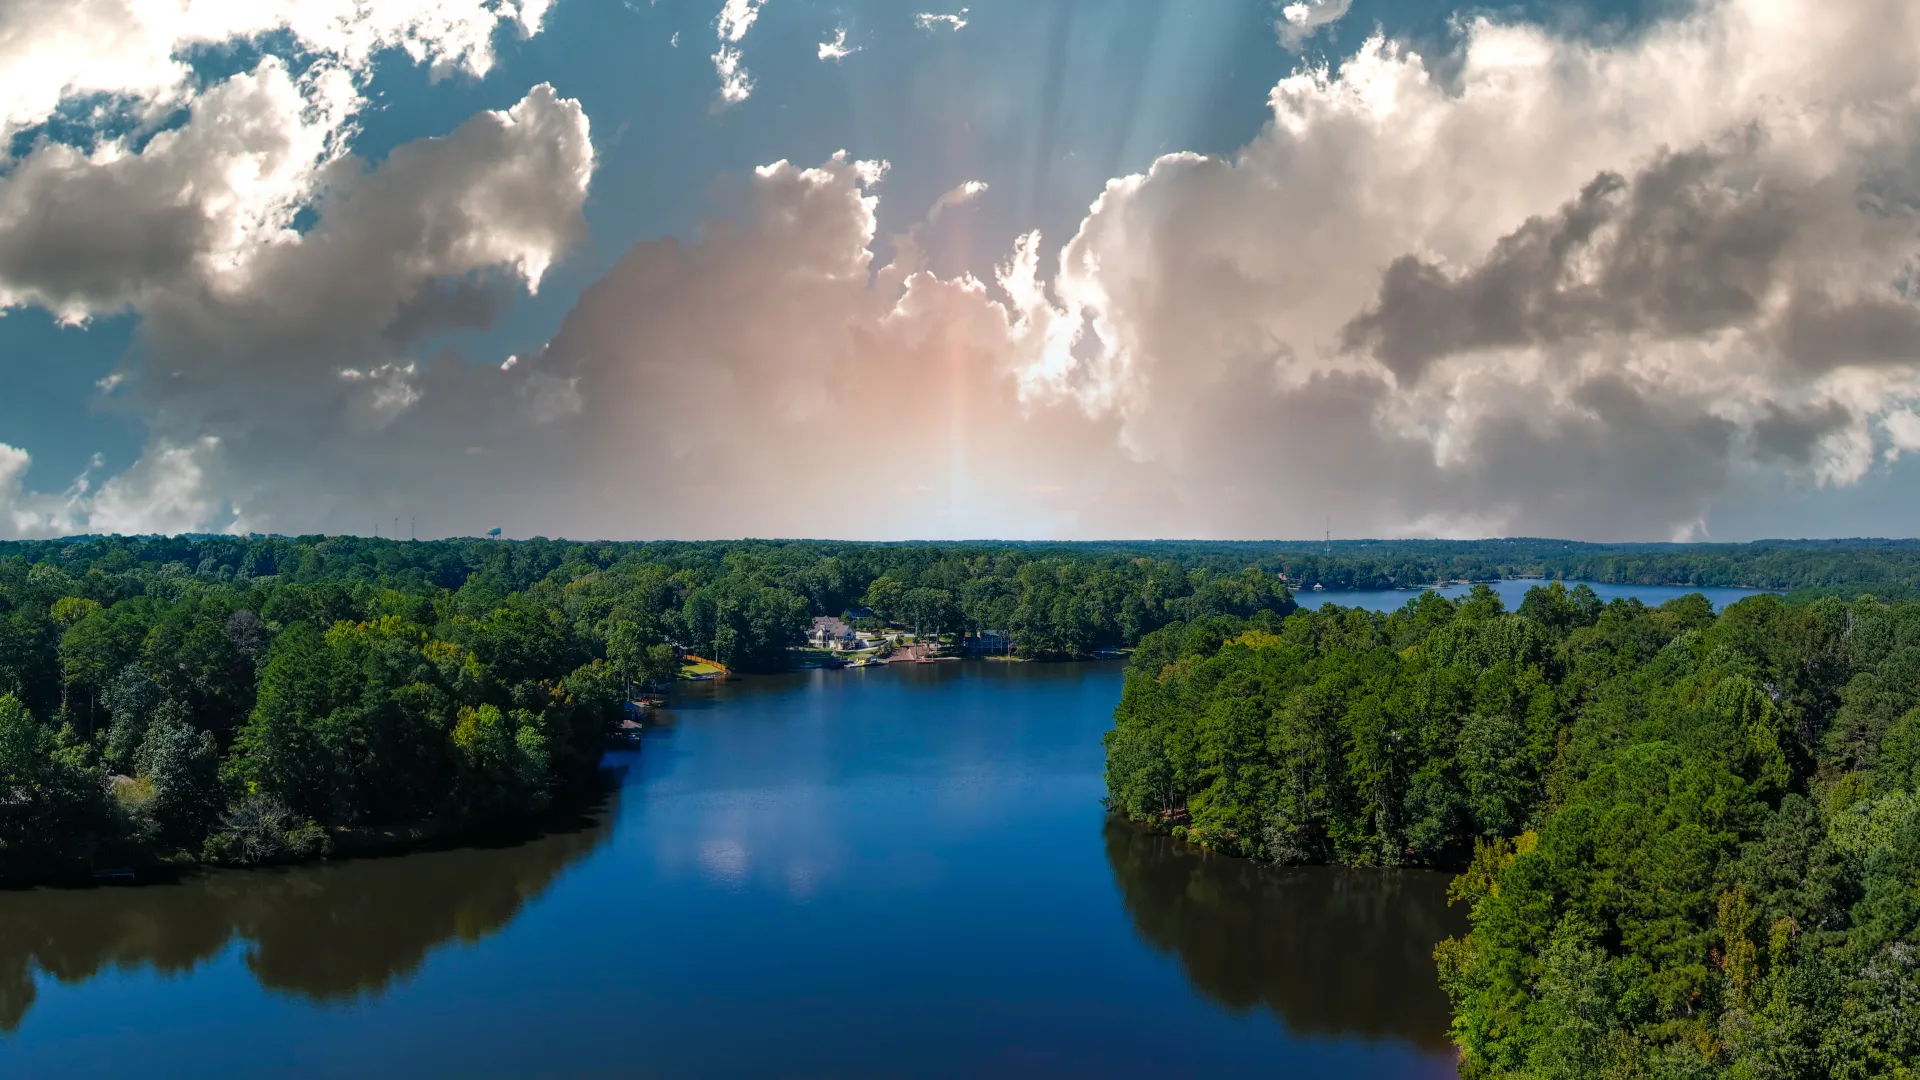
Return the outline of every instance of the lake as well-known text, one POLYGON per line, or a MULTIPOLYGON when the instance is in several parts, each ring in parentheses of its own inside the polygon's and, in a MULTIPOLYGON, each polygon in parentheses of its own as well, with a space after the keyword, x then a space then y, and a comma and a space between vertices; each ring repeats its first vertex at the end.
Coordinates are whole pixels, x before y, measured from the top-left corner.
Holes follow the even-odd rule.
POLYGON ((1100 741, 1120 692, 1120 665, 968 663, 817 672, 689 686, 637 750, 613 753, 604 805, 541 835, 436 851, 281 870, 207 873, 176 885, 0 892, 0 1075, 215 1075, 249 1071, 302 1075, 989 1076, 1452 1075, 1444 999, 1434 986, 1432 943, 1464 928, 1438 873, 1271 868, 1213 855, 1105 816, 1100 741))
MULTIPOLYGON (((1742 599, 1767 594, 1767 590, 1715 587, 1694 587, 1602 584, 1587 582, 1603 602, 1619 598, 1634 598, 1650 606, 1657 606, 1671 599, 1695 593, 1704 594, 1717 612, 1742 599)), ((1371 590, 1328 589, 1318 592, 1302 591, 1295 594, 1296 602, 1304 608, 1317 609, 1326 603, 1386 612, 1398 609, 1418 596, 1420 590, 1371 590)), ((1538 579, 1512 579, 1489 583, 1509 611, 1517 611, 1528 589, 1548 583, 1538 579)), ((1470 591, 1472 585, 1450 585, 1437 591, 1451 599, 1459 599, 1470 591)), ((1569 580, 1568 589, 1582 583, 1569 580)))

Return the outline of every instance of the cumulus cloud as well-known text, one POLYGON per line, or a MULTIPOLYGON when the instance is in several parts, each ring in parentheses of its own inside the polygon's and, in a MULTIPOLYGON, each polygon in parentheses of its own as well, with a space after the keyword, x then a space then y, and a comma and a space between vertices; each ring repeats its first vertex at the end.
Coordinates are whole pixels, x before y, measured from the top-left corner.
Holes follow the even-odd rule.
POLYGON ((915 17, 916 25, 924 30, 939 30, 960 31, 968 25, 969 8, 962 8, 956 13, 918 13, 915 17))
POLYGON ((1750 134, 1735 149, 1699 148, 1680 154, 1662 152, 1632 180, 1604 171, 1555 213, 1532 219, 1497 243, 1482 263, 1458 274, 1416 255, 1402 256, 1387 268, 1377 304, 1348 324, 1342 335, 1349 347, 1366 347, 1401 380, 1417 379, 1427 365, 1445 356, 1497 348, 1546 347, 1608 335, 1694 340, 1729 332, 1745 335, 1749 344, 1809 369, 1911 359, 1920 354, 1920 311, 1898 294, 1898 279, 1917 225, 1912 210, 1895 204, 1859 213, 1860 176, 1795 177, 1784 162, 1767 162, 1750 134), (1806 271, 1830 266, 1847 268, 1831 277, 1806 271))
POLYGON ((401 145, 373 169, 349 154, 330 165, 312 228, 253 253, 243 266, 187 271, 151 282, 138 303, 146 363, 115 375, 116 402, 148 417, 150 442, 137 464, 94 488, 86 475, 60 495, 25 490, 25 452, 0 447, 0 531, 13 535, 235 529, 300 519, 303 503, 329 521, 393 496, 398 480, 431 488, 446 449, 438 442, 547 423, 578 411, 579 384, 536 371, 512 376, 449 356, 421 360, 414 345, 448 329, 486 325, 520 288, 536 288, 550 264, 585 233, 581 212, 594 162, 588 124, 578 105, 541 84, 510 109, 479 113, 446 136, 401 145), (237 508, 256 498, 266 514, 242 519, 237 508))
POLYGON ((834 40, 820 43, 818 47, 818 58, 824 62, 833 62, 841 60, 861 50, 859 46, 848 46, 848 30, 844 27, 836 29, 834 40))
MULTIPOLYGON (((1913 284, 1920 248, 1920 14, 1904 1, 1715 0, 1618 43, 1594 44, 1487 18, 1466 24, 1444 80, 1420 57, 1378 37, 1339 64, 1303 69, 1273 87, 1266 128, 1230 157, 1174 153, 1106 186, 1055 258, 1035 235, 1021 237, 990 280, 931 271, 916 228, 883 240, 874 224, 886 168, 840 156, 812 166, 779 161, 745 178, 742 206, 688 239, 638 243, 585 293, 546 346, 502 365, 420 353, 437 328, 480 323, 573 240, 592 160, 584 116, 547 90, 368 170, 343 154, 329 160, 316 226, 236 262, 171 256, 207 245, 154 240, 152 267, 188 266, 182 285, 145 266, 33 282, 35 303, 135 303, 156 357, 115 392, 156 415, 156 446, 191 450, 199 489, 245 506, 254 527, 297 530, 351 521, 364 503, 457 534, 500 523, 515 531, 611 536, 1300 535, 1330 513, 1351 533, 1698 538, 1722 508, 1760 490, 1852 484, 1920 446, 1920 340, 1913 284)), ((12 520, 51 520, 70 497, 27 493, 0 454, 0 491, 12 520)), ((926 208, 922 225, 982 194, 966 184, 926 208)))
POLYGON ((25 489, 25 477, 31 464, 31 456, 25 450, 0 442, 0 524, 10 537, 37 537, 62 535, 73 531, 74 516, 67 500, 59 497, 31 492, 25 489))
POLYGON ((730 43, 739 43, 757 20, 765 0, 728 0, 716 20, 717 29, 721 40, 730 43))
POLYGON ((720 80, 720 100, 725 105, 739 104, 750 97, 754 84, 751 76, 744 66, 744 57, 739 45, 758 18, 766 0, 727 0, 715 22, 720 45, 712 60, 720 80))
POLYGON ((182 278, 205 282, 246 275, 253 258, 290 239, 297 214, 313 200, 344 153, 375 53, 396 48, 438 72, 485 73, 493 65, 492 36, 505 24, 527 35, 539 31, 548 0, 407 0, 371 5, 352 0, 271 0, 242 4, 213 0, 148 3, 125 0, 25 0, 0 8, 0 124, 8 135, 40 125, 64 107, 87 107, 97 129, 72 141, 40 135, 23 158, 0 163, 0 309, 36 303, 71 321, 144 304, 182 278), (192 49, 244 42, 269 51, 252 69, 202 86, 186 58, 192 49), (183 110, 184 122, 160 121, 183 110))
POLYGON ((70 5, 14 4, 0 16, 0 102, 6 123, 30 128, 68 104, 103 100, 129 114, 179 112, 159 129, 113 127, 113 109, 91 113, 110 122, 81 144, 40 134, 25 154, 0 166, 0 308, 37 304, 72 322, 123 309, 139 313, 142 355, 98 383, 101 392, 149 421, 150 445, 132 468, 97 485, 85 474, 57 496, 25 490, 26 452, 0 452, 0 526, 19 536, 84 530, 165 531, 235 524, 231 492, 272 462, 299 458, 298 439, 386 425, 420 401, 425 376, 409 345, 448 329, 485 324, 522 287, 536 289, 551 262, 585 232, 580 213, 594 158, 583 113, 542 84, 509 110, 481 113, 446 137, 404 145, 370 169, 347 149, 373 53, 396 47, 440 71, 486 72, 499 25, 537 32, 546 7, 544 0, 398 3, 124 4, 86 1, 70 5), (270 51, 249 69, 201 86, 180 56, 197 45, 255 40, 298 57, 298 69, 270 51))
POLYGON ((625 497, 588 512, 589 531, 632 532, 635 512, 648 516, 651 530, 682 535, 745 534, 779 521, 783 531, 822 535, 845 532, 853 514, 873 534, 912 535, 915 529, 1014 531, 1073 513, 1072 498, 1012 492, 1008 478, 1094 482, 1111 466, 1111 426, 1063 402, 1023 404, 1017 399, 1010 313, 979 280, 941 278, 918 266, 913 249, 883 265, 875 257, 876 206, 884 166, 837 157, 814 168, 780 162, 755 171, 740 220, 711 224, 695 244, 666 241, 636 245, 585 295, 552 341, 529 365, 551 377, 578 380, 583 408, 569 422, 586 442, 577 458, 581 486, 622 491, 625 497), (822 483, 822 475, 851 477, 852 483, 822 483))
MULTIPOLYGON (((1124 421, 1122 439, 1134 454, 1198 477, 1235 473, 1271 500, 1329 506, 1367 530, 1498 530, 1665 537, 1766 472, 1814 483, 1851 483, 1864 475, 1882 418, 1914 396, 1917 352, 1908 342, 1913 225, 1916 15, 1903 4, 1861 4, 1837 18, 1823 6, 1735 1, 1709 5, 1626 44, 1604 47, 1559 39, 1536 27, 1480 21, 1467 27, 1457 84, 1443 85, 1419 58, 1377 38, 1338 68, 1303 71, 1275 87, 1268 130, 1230 160, 1176 154, 1110 185, 1066 250, 1054 291, 1090 328, 1073 354, 1056 350, 1031 392, 1069 394, 1124 421), (1343 386, 1349 410, 1336 422, 1310 404, 1331 385, 1343 386), (1783 442, 1780 416, 1820 418, 1783 442)), ((1271 532, 1283 514, 1219 501, 1234 532, 1271 532)))
POLYGON ((233 77, 193 101, 185 125, 154 135, 137 154, 111 146, 90 153, 64 143, 43 141, 0 178, 0 308, 37 303, 71 320, 139 304, 152 292, 184 276, 211 277, 238 271, 289 227, 292 215, 311 192, 333 135, 346 118, 337 109, 314 111, 282 61, 268 57, 253 70, 233 77))
POLYGON ((1276 31, 1282 43, 1290 49, 1297 49, 1320 28, 1333 23, 1344 17, 1350 9, 1352 0, 1295 0, 1281 7, 1280 18, 1276 23, 1276 31))
POLYGON ((521 288, 536 289, 551 263, 585 234, 581 212, 595 160, 587 120, 579 105, 542 84, 509 109, 478 114, 444 137, 402 144, 374 169, 349 156, 333 165, 311 229, 256 256, 242 273, 180 283, 145 303, 142 335, 167 367, 141 373, 120 392, 156 414, 159 435, 177 441, 213 433, 222 440, 221 460, 236 469, 220 476, 229 490, 261 475, 298 476, 315 491, 338 485, 321 451, 337 438, 356 442, 420 408, 440 379, 466 385, 465 365, 449 359, 437 366, 416 358, 414 345, 446 330, 485 327, 521 288))
POLYGON ((194 78, 185 54, 192 48, 284 35, 301 51, 353 73, 363 73, 377 52, 395 47, 440 72, 486 73, 493 65, 492 36, 503 23, 529 35, 539 31, 549 0, 390 0, 374 5, 355 0, 178 0, 161 4, 140 0, 17 0, 0 8, 0 137, 47 121, 64 102, 97 97, 121 102, 143 111, 186 102, 195 95, 194 78))
MULTIPOLYGON (((32 461, 26 452, 0 442, 0 523, 11 537, 42 538, 82 533, 173 534, 205 528, 228 508, 208 484, 203 464, 217 449, 217 440, 210 437, 186 445, 160 444, 150 448, 137 464, 93 489, 90 470, 75 479, 66 491, 56 496, 25 491, 23 479, 32 461)), ((236 515, 227 514, 229 528, 244 531, 236 515)))
MULTIPOLYGON (((174 534, 204 527, 228 507, 208 485, 204 462, 218 450, 218 439, 208 436, 183 444, 163 443, 150 448, 132 468, 111 478, 85 501, 87 532, 130 534, 155 533, 174 534)), ((234 531, 246 531, 236 516, 227 525, 234 531)))
POLYGON ((724 43, 712 57, 716 72, 720 79, 720 100, 727 105, 742 103, 750 97, 754 84, 751 74, 745 69, 741 49, 724 43))

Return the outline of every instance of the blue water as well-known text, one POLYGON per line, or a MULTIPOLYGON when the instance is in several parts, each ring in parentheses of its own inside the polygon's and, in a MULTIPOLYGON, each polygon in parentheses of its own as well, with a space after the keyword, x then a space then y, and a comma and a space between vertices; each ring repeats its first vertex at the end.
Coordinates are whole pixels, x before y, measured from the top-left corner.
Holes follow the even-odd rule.
MULTIPOLYGON (((1764 594, 1763 590, 1716 587, 1687 587, 1586 583, 1606 602, 1620 597, 1636 599, 1652 607, 1675 598, 1696 593, 1706 596, 1717 612, 1742 599, 1764 594)), ((1360 607, 1376 611, 1390 611, 1398 609, 1419 595, 1419 590, 1366 590, 1329 589, 1322 591, 1300 591, 1295 600, 1304 608, 1316 609, 1327 603, 1348 607, 1360 607)), ((1500 596, 1507 610, 1517 611, 1528 589, 1548 583, 1532 579, 1512 579, 1488 583, 1500 596)), ((1450 598, 1457 599, 1470 592, 1472 585, 1451 585, 1437 591, 1450 598)), ((1570 589, 1580 582, 1566 582, 1570 589)))
POLYGON ((637 751, 618 753, 606 808, 538 839, 280 871, 215 873, 173 886, 0 894, 0 1075, 323 1075, 994 1076, 1451 1075, 1443 1000, 1432 986, 1431 943, 1458 928, 1439 875, 1267 869, 1143 833, 1103 815, 1100 740, 1121 687, 1118 665, 926 664, 743 680, 689 688, 637 751))

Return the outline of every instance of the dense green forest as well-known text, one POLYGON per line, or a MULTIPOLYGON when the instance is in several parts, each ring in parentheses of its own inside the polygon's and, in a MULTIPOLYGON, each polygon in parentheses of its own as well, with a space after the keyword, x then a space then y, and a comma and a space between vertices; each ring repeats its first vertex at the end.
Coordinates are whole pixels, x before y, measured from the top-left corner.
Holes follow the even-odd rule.
POLYGON ((592 777, 608 733, 636 688, 674 678, 686 651, 746 672, 781 669, 813 617, 870 605, 878 617, 950 633, 999 628, 1023 657, 1074 657, 1132 643, 1170 620, 1291 610, 1291 598, 1276 576, 1240 565, 1229 570, 1104 550, 752 543, 663 545, 206 537, 98 538, 0 544, 0 879, 39 879, 170 861, 258 862, 312 857, 373 830, 474 823, 536 815, 592 777))
POLYGON ((1463 868, 1452 895, 1470 908, 1472 932, 1437 949, 1465 1074, 1474 1077, 1910 1077, 1920 1060, 1920 603, 1827 597, 1796 605, 1759 595, 1715 613, 1697 594, 1653 608, 1558 585, 1533 589, 1514 613, 1484 586, 1456 603, 1429 592, 1390 615, 1353 610, 1193 620, 1149 634, 1134 655, 1107 748, 1111 806, 1218 850, 1276 861, 1463 868))
MULTIPOLYGON (((1544 539, 1517 538, 1470 541, 1411 540, 1086 542, 961 545, 963 549, 993 551, 1016 550, 1029 555, 1101 559, 1142 557, 1220 574, 1251 568, 1284 575, 1294 587, 1382 589, 1507 578, 1547 578, 1615 584, 1846 591, 1871 583, 1882 598, 1907 597, 1920 586, 1920 540, 1761 541, 1743 544, 1600 544, 1544 539)), ((876 546, 802 543, 777 546, 791 558, 804 551, 828 554, 876 546)), ((878 545, 914 549, 923 545, 878 545)))

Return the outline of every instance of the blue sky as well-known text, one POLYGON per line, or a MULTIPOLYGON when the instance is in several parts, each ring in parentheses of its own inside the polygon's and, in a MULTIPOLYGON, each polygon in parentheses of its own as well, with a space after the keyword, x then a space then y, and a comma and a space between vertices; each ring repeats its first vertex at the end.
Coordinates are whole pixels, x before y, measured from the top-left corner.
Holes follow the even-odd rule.
MULTIPOLYGON (((531 36, 496 26, 486 73, 436 71, 393 48, 355 69, 365 101, 347 128, 349 148, 373 172, 398 148, 446 135, 479 113, 510 109, 543 82, 582 113, 591 129, 592 181, 577 211, 583 226, 556 243, 557 260, 537 291, 487 311, 485 326, 416 336, 390 357, 346 351, 323 360, 330 368, 375 371, 376 362, 429 369, 496 368, 508 358, 542 358, 573 392, 598 378, 556 345, 568 316, 634 245, 671 237, 695 252, 716 221, 755 225, 756 168, 783 159, 805 169, 844 149, 850 160, 884 160, 890 168, 876 187, 874 272, 892 257, 888 238, 914 227, 944 194, 969 181, 985 182, 986 193, 920 227, 927 269, 938 280, 980 279, 997 301, 993 278, 1022 236, 1037 229, 1041 285, 1055 288, 1056 260, 1110 180, 1146 172, 1163 155, 1186 152, 1229 160, 1257 149, 1274 114, 1268 94, 1297 70, 1325 65, 1333 79, 1375 33, 1424 57, 1430 77, 1456 95, 1477 16, 1539 35, 1570 56, 1587 47, 1629 56, 1665 25, 1711 18, 1684 4, 1532 5, 1492 9, 1362 1, 1291 49, 1275 31, 1285 15, 1268 2, 1133 0, 984 0, 966 5, 963 27, 920 23, 917 10, 894 3, 767 0, 737 44, 753 87, 746 101, 723 103, 713 57, 722 0, 556 0, 531 36), (850 54, 829 62, 818 49, 844 29, 850 54)), ((1545 525, 1597 533, 1615 516, 1522 508, 1527 484, 1548 483, 1562 504, 1593 485, 1596 505, 1634 505, 1635 461, 1582 465, 1605 450, 1578 448, 1562 430, 1535 432, 1556 446, 1519 462, 1557 462, 1539 469, 1488 464, 1439 502, 1425 495, 1455 482, 1411 476, 1429 465, 1400 465, 1406 449, 1391 441, 1368 469, 1408 470, 1392 495, 1354 492, 1367 473, 1307 492, 1293 480, 1251 475, 1207 503, 1187 485, 1172 521, 1091 511, 1153 484, 1172 484, 1208 425, 1169 443, 1159 433, 1186 420, 1162 416, 1150 431, 1125 419, 1148 409, 1093 400, 1080 373, 1071 389, 1096 428, 1105 408, 1121 424, 1111 464, 1062 453, 1060 489, 1098 472, 1119 489, 1088 483, 1085 502, 1074 509, 973 514, 956 501, 936 516, 822 517, 770 508, 762 527, 748 514, 667 513, 682 526, 588 514, 578 527, 635 531, 734 527, 775 534, 846 520, 852 533, 907 531, 974 536, 1001 529, 1038 535, 1163 526, 1169 534, 1303 534, 1288 517, 1256 512, 1265 485, 1277 502, 1314 502, 1372 532, 1454 533, 1545 525), (1117 482, 1109 475, 1138 466, 1155 477, 1117 482)), ((1828 382, 1766 387, 1740 417, 1706 404, 1674 422, 1675 447, 1701 437, 1727 454, 1726 466, 1679 491, 1666 492, 1666 476, 1644 476, 1660 508, 1619 527, 1622 536, 1912 533, 1916 524, 1902 497, 1914 483, 1895 414, 1906 390, 1881 388, 1873 405, 1852 405, 1865 391, 1828 382), (1819 427, 1843 399, 1855 410, 1866 449, 1840 447, 1838 422, 1819 427), (1776 452, 1767 441, 1781 431, 1789 449, 1776 452)), ((95 305, 83 326, 63 325, 39 303, 15 303, 0 323, 0 442, 31 454, 32 465, 12 480, 24 493, 56 494, 85 471, 90 489, 193 436, 236 444, 220 418, 245 409, 244 397, 207 410, 140 392, 101 393, 97 383, 118 371, 135 388, 157 385, 179 360, 177 335, 153 330, 154 301, 95 305)), ((1457 276, 1494 249, 1484 244, 1573 199, 1579 185, 1545 181, 1502 202, 1503 217, 1469 229, 1472 241, 1446 235, 1446 224, 1408 248, 1409 257, 1439 254, 1457 276)), ((285 55, 296 72, 326 52, 269 34, 193 46, 178 55, 192 62, 191 96, 249 69, 262 54, 285 55)), ((1081 362, 1098 353, 1137 372, 1151 363, 1163 390, 1179 382, 1183 349, 1144 327, 1138 339, 1162 342, 1151 358, 1085 332, 1067 348, 1081 362)), ((283 476, 247 476, 242 468, 192 505, 218 508, 204 527, 228 527, 267 490, 299 486, 283 476)), ((306 512, 281 507, 259 519, 264 527, 356 528, 353 521, 328 518, 372 473, 344 470, 341 491, 318 493, 306 512)), ((77 97, 67 103, 65 124, 20 126, 13 134, 16 172, 38 141, 88 142, 77 97)), ((1652 145, 1622 150, 1577 147, 1567 156, 1605 163, 1629 178, 1662 150, 1652 145)), ((567 504, 537 501, 541 508, 498 508, 524 531, 568 531, 567 504), (538 529, 541 513, 555 519, 552 529, 538 529)), ((1312 137, 1275 147, 1277 176, 1314 177, 1312 137)), ((1287 337, 1280 314, 1254 313, 1248 320, 1289 356, 1305 346, 1287 337)), ((1281 439, 1251 454, 1295 454, 1286 475, 1328 467, 1281 439)), ((239 362, 253 375, 275 363, 272 339, 259 339, 239 362)), ((1153 225, 1173 231, 1131 241, 1126 253, 1166 251, 1178 228, 1171 219, 1153 225)), ((321 219, 319 179, 293 226, 304 231, 321 219)), ((1278 206, 1315 197, 1269 182, 1264 189, 1278 206)), ((1388 396, 1374 404, 1375 428, 1406 404, 1388 396)), ((1037 408, 1033 376, 1022 382, 1022 416, 1037 408)), ((1376 259, 1355 273, 1378 284, 1389 260, 1376 259)), ((1448 441, 1438 439, 1430 456, 1444 479, 1448 441)), ((1470 178, 1476 165, 1467 160, 1434 165, 1470 178)), ((1541 395, 1578 402, 1577 387, 1540 390, 1541 395)), ((1321 381, 1345 370, 1336 358, 1317 371, 1321 381)), ((479 264, 465 278, 476 281, 500 272, 479 264)), ((702 496, 648 494, 642 504, 702 496)), ((490 493, 508 502, 521 480, 490 493)), ((1330 455, 1345 434, 1319 439, 1330 455)), ((1485 427, 1473 445, 1495 450, 1485 427)), ((408 502, 407 492, 393 492, 382 505, 408 502)), ((641 321, 633 334, 651 333, 656 324, 641 321)), ((1259 276, 1237 265, 1238 279, 1259 276)), ((955 4, 929 13, 958 14, 955 4)))

